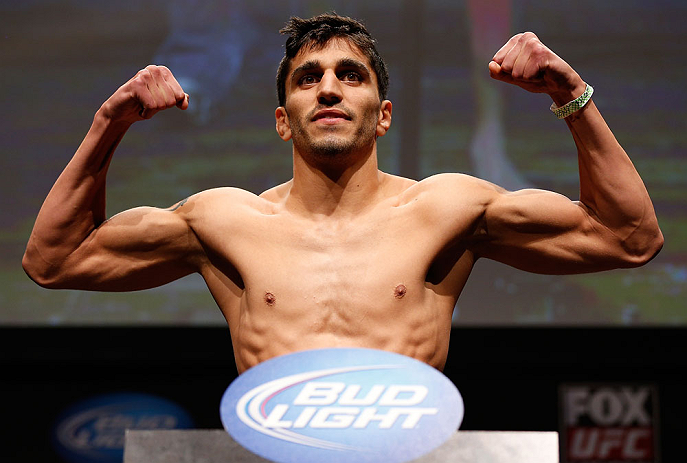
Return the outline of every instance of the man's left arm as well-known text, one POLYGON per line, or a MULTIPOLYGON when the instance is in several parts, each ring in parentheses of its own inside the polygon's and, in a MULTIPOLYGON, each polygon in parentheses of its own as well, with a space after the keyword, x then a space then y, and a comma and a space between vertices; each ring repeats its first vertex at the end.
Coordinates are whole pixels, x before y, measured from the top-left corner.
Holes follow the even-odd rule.
MULTIPOLYGON (((475 249, 478 255, 493 258, 527 270, 548 273, 573 273, 642 265, 655 256, 663 245, 663 239, 649 195, 638 173, 591 100, 582 107, 565 118, 578 150, 580 184, 580 202, 573 202, 555 193, 533 190, 510 193, 496 189, 488 202, 475 249)), ((515 35, 498 51, 488 66, 493 78, 519 86, 529 91, 549 94, 558 108, 576 99, 586 91, 587 85, 569 65, 549 49, 531 32, 515 35)))

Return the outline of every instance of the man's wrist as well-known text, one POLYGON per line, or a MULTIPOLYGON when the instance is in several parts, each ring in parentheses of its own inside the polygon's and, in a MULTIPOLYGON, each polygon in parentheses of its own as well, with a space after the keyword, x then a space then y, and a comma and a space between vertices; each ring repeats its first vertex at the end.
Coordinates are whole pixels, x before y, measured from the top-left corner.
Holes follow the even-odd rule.
POLYGON ((590 85, 586 84, 585 87, 585 91, 578 97, 561 106, 552 103, 550 109, 558 119, 562 119, 566 118, 584 107, 592 97, 594 90, 590 85))
POLYGON ((559 90, 555 92, 549 94, 556 106, 560 107, 574 100, 582 95, 585 92, 587 83, 578 76, 577 75, 574 83, 571 83, 571 85, 565 89, 559 90))
POLYGON ((132 125, 132 122, 116 119, 113 117, 107 102, 105 102, 97 111, 94 116, 94 124, 97 124, 104 128, 108 128, 126 130, 132 125))

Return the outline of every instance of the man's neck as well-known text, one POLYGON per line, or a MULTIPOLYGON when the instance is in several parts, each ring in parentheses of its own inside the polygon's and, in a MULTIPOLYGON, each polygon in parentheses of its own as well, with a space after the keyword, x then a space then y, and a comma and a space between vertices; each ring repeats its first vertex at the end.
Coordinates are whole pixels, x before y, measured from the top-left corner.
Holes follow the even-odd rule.
POLYGON ((294 150, 294 176, 286 205, 295 212, 310 216, 345 217, 360 214, 376 203, 385 177, 383 173, 378 170, 376 151, 373 147, 367 154, 355 157, 349 157, 350 162, 346 164, 331 162, 319 162, 309 161, 294 150))

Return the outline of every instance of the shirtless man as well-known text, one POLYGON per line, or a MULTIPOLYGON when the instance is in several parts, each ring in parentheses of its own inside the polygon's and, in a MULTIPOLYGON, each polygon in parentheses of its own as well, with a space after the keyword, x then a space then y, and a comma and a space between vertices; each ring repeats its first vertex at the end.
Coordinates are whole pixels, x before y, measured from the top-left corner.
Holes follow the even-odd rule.
MULTIPOLYGON (((185 110, 189 99, 167 68, 150 65, 121 87, 99 108, 88 134, 50 192, 38 216, 23 259, 24 268, 31 278, 44 287, 112 291, 130 291, 158 286, 198 271, 228 322, 239 373, 273 356, 306 349, 341 346, 360 346, 398 352, 442 369, 446 361, 453 308, 477 258, 491 258, 530 272, 558 274, 585 272, 643 265, 659 251, 663 242, 650 199, 636 170, 591 101, 566 119, 579 153, 581 201, 574 202, 556 193, 534 189, 510 192, 488 182, 462 174, 440 174, 418 182, 378 171, 375 141, 391 128, 392 103, 385 99, 388 75, 369 35, 361 25, 347 18, 324 15, 307 20, 293 19, 284 30, 289 36, 278 82, 279 105, 275 112, 278 135, 293 146, 293 179, 258 196, 233 187, 203 191, 168 209, 137 207, 105 219, 105 178, 112 154, 130 125, 176 105, 185 110)), ((533 33, 523 33, 512 37, 488 63, 491 77, 532 91, 547 93, 559 107, 581 95, 587 85, 570 66, 541 43, 533 33)))

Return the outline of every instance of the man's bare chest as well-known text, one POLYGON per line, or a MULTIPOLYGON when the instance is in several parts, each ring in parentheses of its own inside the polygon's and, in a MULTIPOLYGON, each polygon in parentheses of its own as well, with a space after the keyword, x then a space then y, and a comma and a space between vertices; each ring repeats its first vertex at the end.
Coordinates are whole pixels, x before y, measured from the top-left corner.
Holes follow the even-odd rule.
POLYGON ((377 301, 383 304, 387 299, 409 301, 421 297, 429 273, 438 257, 447 250, 455 239, 455 226, 451 230, 442 223, 428 221, 415 204, 395 207, 380 207, 367 213, 343 218, 322 216, 314 218, 306 218, 285 212, 267 213, 248 210, 241 218, 221 213, 195 230, 214 266, 224 273, 236 272, 238 277, 242 298, 253 306, 261 302, 272 306, 288 299, 290 306, 316 303, 320 306, 358 304, 362 300, 377 301))
POLYGON ((430 226, 405 211, 390 208, 361 216, 344 219, 321 218, 317 220, 308 220, 288 214, 254 214, 241 218, 242 227, 236 227, 230 218, 219 217, 196 232, 209 253, 215 256, 215 260, 229 264, 239 273, 246 288, 259 288, 267 290, 276 286, 295 288, 311 295, 360 291, 367 287, 378 289, 391 285, 391 289, 405 281, 424 281, 424 276, 442 245, 430 226))
POLYGON ((422 281, 433 258, 439 250, 426 229, 422 225, 392 214, 340 221, 307 221, 285 217, 266 217, 250 235, 244 237, 241 251, 236 253, 235 264, 247 285, 262 287, 267 284, 275 285, 281 282, 313 294, 336 293, 339 298, 348 293, 360 292, 368 289, 379 290, 386 286, 396 286, 405 280, 422 281))

